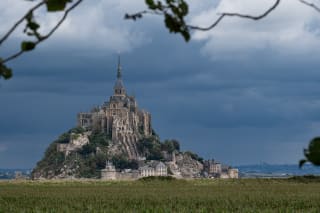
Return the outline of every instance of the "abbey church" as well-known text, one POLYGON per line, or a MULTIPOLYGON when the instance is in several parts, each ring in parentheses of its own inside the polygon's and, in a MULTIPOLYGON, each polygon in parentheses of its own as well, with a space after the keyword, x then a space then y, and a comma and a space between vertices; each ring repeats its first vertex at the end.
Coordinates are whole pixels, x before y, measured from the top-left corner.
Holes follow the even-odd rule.
POLYGON ((127 147, 127 151, 129 158, 134 159, 138 158, 138 152, 135 146, 137 141, 143 137, 147 137, 152 134, 151 119, 150 113, 143 110, 139 109, 134 96, 127 95, 122 78, 122 70, 119 56, 117 72, 117 78, 114 87, 114 92, 107 102, 106 102, 101 106, 93 108, 90 112, 84 112, 78 113, 78 125, 89 131, 101 131, 111 136, 113 142, 123 144, 127 147))

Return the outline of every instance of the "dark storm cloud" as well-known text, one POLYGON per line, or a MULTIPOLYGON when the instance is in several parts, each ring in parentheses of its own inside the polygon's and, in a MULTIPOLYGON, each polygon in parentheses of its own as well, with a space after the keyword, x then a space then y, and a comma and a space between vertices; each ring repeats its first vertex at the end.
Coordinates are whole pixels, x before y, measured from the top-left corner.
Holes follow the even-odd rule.
MULTIPOLYGON (((320 91, 318 87, 320 80, 319 63, 305 58, 278 58, 271 49, 258 51, 247 60, 211 60, 200 52, 205 42, 191 42, 187 44, 177 35, 168 34, 167 30, 153 26, 136 24, 137 29, 151 30, 147 33, 148 41, 144 44, 121 54, 124 82, 128 92, 136 95, 139 106, 152 113, 153 125, 162 138, 176 138, 181 141, 183 149, 195 151, 207 158, 212 157, 222 161, 234 164, 257 163, 264 161, 274 163, 295 163, 300 157, 302 149, 310 138, 316 135, 320 125, 320 91)), ((103 50, 95 47, 63 48, 64 42, 57 45, 39 46, 36 51, 26 55, 10 64, 14 69, 14 79, 0 83, 0 99, 3 104, 0 113, 0 167, 33 167, 40 158, 48 144, 62 133, 76 124, 76 113, 80 111, 88 111, 92 106, 97 105, 108 99, 112 92, 117 62, 117 53, 113 50, 103 50)), ((64 44, 69 47, 73 45, 64 44)))

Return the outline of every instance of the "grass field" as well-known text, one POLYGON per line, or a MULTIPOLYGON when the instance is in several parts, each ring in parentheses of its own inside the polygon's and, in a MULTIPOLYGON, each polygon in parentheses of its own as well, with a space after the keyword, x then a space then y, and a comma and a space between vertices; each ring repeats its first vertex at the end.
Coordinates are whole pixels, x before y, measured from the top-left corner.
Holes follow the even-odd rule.
POLYGON ((184 180, 162 181, 158 180, 146 181, 109 182, 97 181, 64 181, 28 182, 6 181, 0 182, 0 211, 5 213, 10 212, 320 212, 320 180, 289 179, 241 179, 239 180, 196 180, 188 181, 184 180))

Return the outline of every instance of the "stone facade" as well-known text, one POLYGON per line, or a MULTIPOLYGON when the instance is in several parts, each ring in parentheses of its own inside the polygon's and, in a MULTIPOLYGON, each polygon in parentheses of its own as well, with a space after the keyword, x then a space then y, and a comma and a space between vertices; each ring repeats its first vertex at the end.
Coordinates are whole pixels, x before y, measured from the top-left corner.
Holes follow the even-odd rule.
POLYGON ((168 174, 167 169, 168 169, 166 165, 162 162, 158 162, 156 161, 154 162, 153 162, 149 165, 144 166, 139 168, 139 172, 141 177, 156 176, 167 176, 168 174))
POLYGON ((136 146, 136 142, 143 137, 149 137, 152 133, 151 120, 151 116, 149 112, 139 109, 134 96, 127 95, 122 79, 122 72, 119 58, 117 73, 117 78, 114 87, 114 94, 109 98, 110 99, 101 106, 95 107, 89 112, 84 112, 78 113, 78 126, 85 128, 86 130, 101 131, 111 135, 113 142, 120 144, 124 147, 124 151, 128 156, 129 159, 139 159, 140 157, 136 146))
POLYGON ((222 165, 222 164, 212 159, 213 160, 208 160, 204 161, 204 172, 206 177, 213 178, 219 178, 223 179, 234 178, 239 178, 239 170, 226 165, 222 165))
POLYGON ((221 163, 218 162, 214 160, 206 160, 204 163, 204 170, 209 174, 221 174, 222 172, 222 167, 221 163))
POLYGON ((200 174, 203 169, 203 164, 200 162, 192 158, 189 154, 185 153, 175 153, 172 157, 172 161, 167 164, 171 173, 173 177, 178 178, 196 178, 200 177, 200 174))
POLYGON ((142 166, 137 170, 127 169, 120 171, 116 171, 115 167, 111 162, 107 161, 105 169, 101 170, 101 179, 104 180, 132 180, 144 177, 153 176, 166 176, 168 175, 167 171, 168 167, 162 162, 158 161, 153 161, 149 162, 142 166))
POLYGON ((229 178, 231 178, 238 179, 239 177, 239 170, 235 168, 229 168, 228 170, 228 174, 229 178))
POLYGON ((116 180, 117 178, 115 166, 109 161, 108 162, 107 160, 105 169, 101 170, 101 179, 108 180, 116 180))

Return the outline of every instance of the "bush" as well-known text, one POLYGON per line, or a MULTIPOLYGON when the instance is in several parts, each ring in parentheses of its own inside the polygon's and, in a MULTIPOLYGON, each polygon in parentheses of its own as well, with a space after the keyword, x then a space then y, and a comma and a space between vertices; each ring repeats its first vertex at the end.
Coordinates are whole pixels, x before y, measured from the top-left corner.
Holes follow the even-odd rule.
POLYGON ((63 144, 68 143, 69 143, 70 139, 70 134, 68 133, 63 133, 63 134, 59 136, 59 138, 54 142, 59 143, 65 143, 63 144))
POLYGON ((139 179, 139 181, 173 181, 177 180, 177 179, 171 176, 147 176, 149 177, 144 177, 139 179))
POLYGON ((153 144, 152 144, 153 142, 151 138, 150 138, 144 138, 140 140, 139 141, 137 144, 137 148, 140 153, 144 153, 148 152, 151 148, 152 150, 153 144))
POLYGON ((189 155, 192 159, 202 162, 203 162, 203 158, 194 153, 190 151, 186 151, 185 154, 189 155))
POLYGON ((113 156, 111 162, 112 160, 112 162, 117 169, 122 169, 120 170, 127 169, 137 169, 139 168, 138 161, 134 160, 129 160, 126 158, 122 156, 113 156))
POLYGON ((89 139, 91 144, 93 144, 97 146, 105 146, 105 147, 109 145, 109 140, 111 140, 111 136, 105 133, 93 133, 90 137, 89 139))
POLYGON ((174 152, 175 151, 180 151, 180 145, 178 141, 176 140, 165 140, 162 145, 161 147, 162 151, 166 151, 170 153, 174 152))
POLYGON ((71 133, 80 134, 85 132, 85 129, 81 127, 75 127, 69 130, 70 135, 71 133))
POLYGON ((96 147, 92 144, 90 143, 85 145, 77 152, 81 155, 86 156, 92 153, 95 153, 96 151, 96 147))
POLYGON ((159 138, 159 135, 154 131, 156 130, 152 129, 152 136, 157 137, 155 138, 159 138))
POLYGON ((101 169, 104 169, 106 165, 107 156, 104 154, 95 154, 97 155, 92 154, 85 157, 84 156, 80 156, 80 158, 78 158, 79 164, 79 168, 77 171, 77 173, 79 177, 90 178, 99 178, 101 175, 101 169))
POLYGON ((71 129, 68 132, 61 134, 57 140, 54 142, 59 143, 60 143, 64 144, 69 143, 71 136, 72 133, 77 134, 73 136, 76 137, 78 137, 78 134, 80 134, 86 131, 81 127, 76 127, 71 129))
POLYGON ((138 151, 143 155, 147 157, 145 158, 148 160, 162 160, 163 158, 161 147, 162 146, 160 142, 154 137, 147 137, 149 138, 144 138, 140 140, 137 144, 138 151))
POLYGON ((311 182, 320 182, 320 176, 310 175, 306 175, 302 176, 295 176, 288 178, 290 180, 296 182, 306 183, 311 182))

